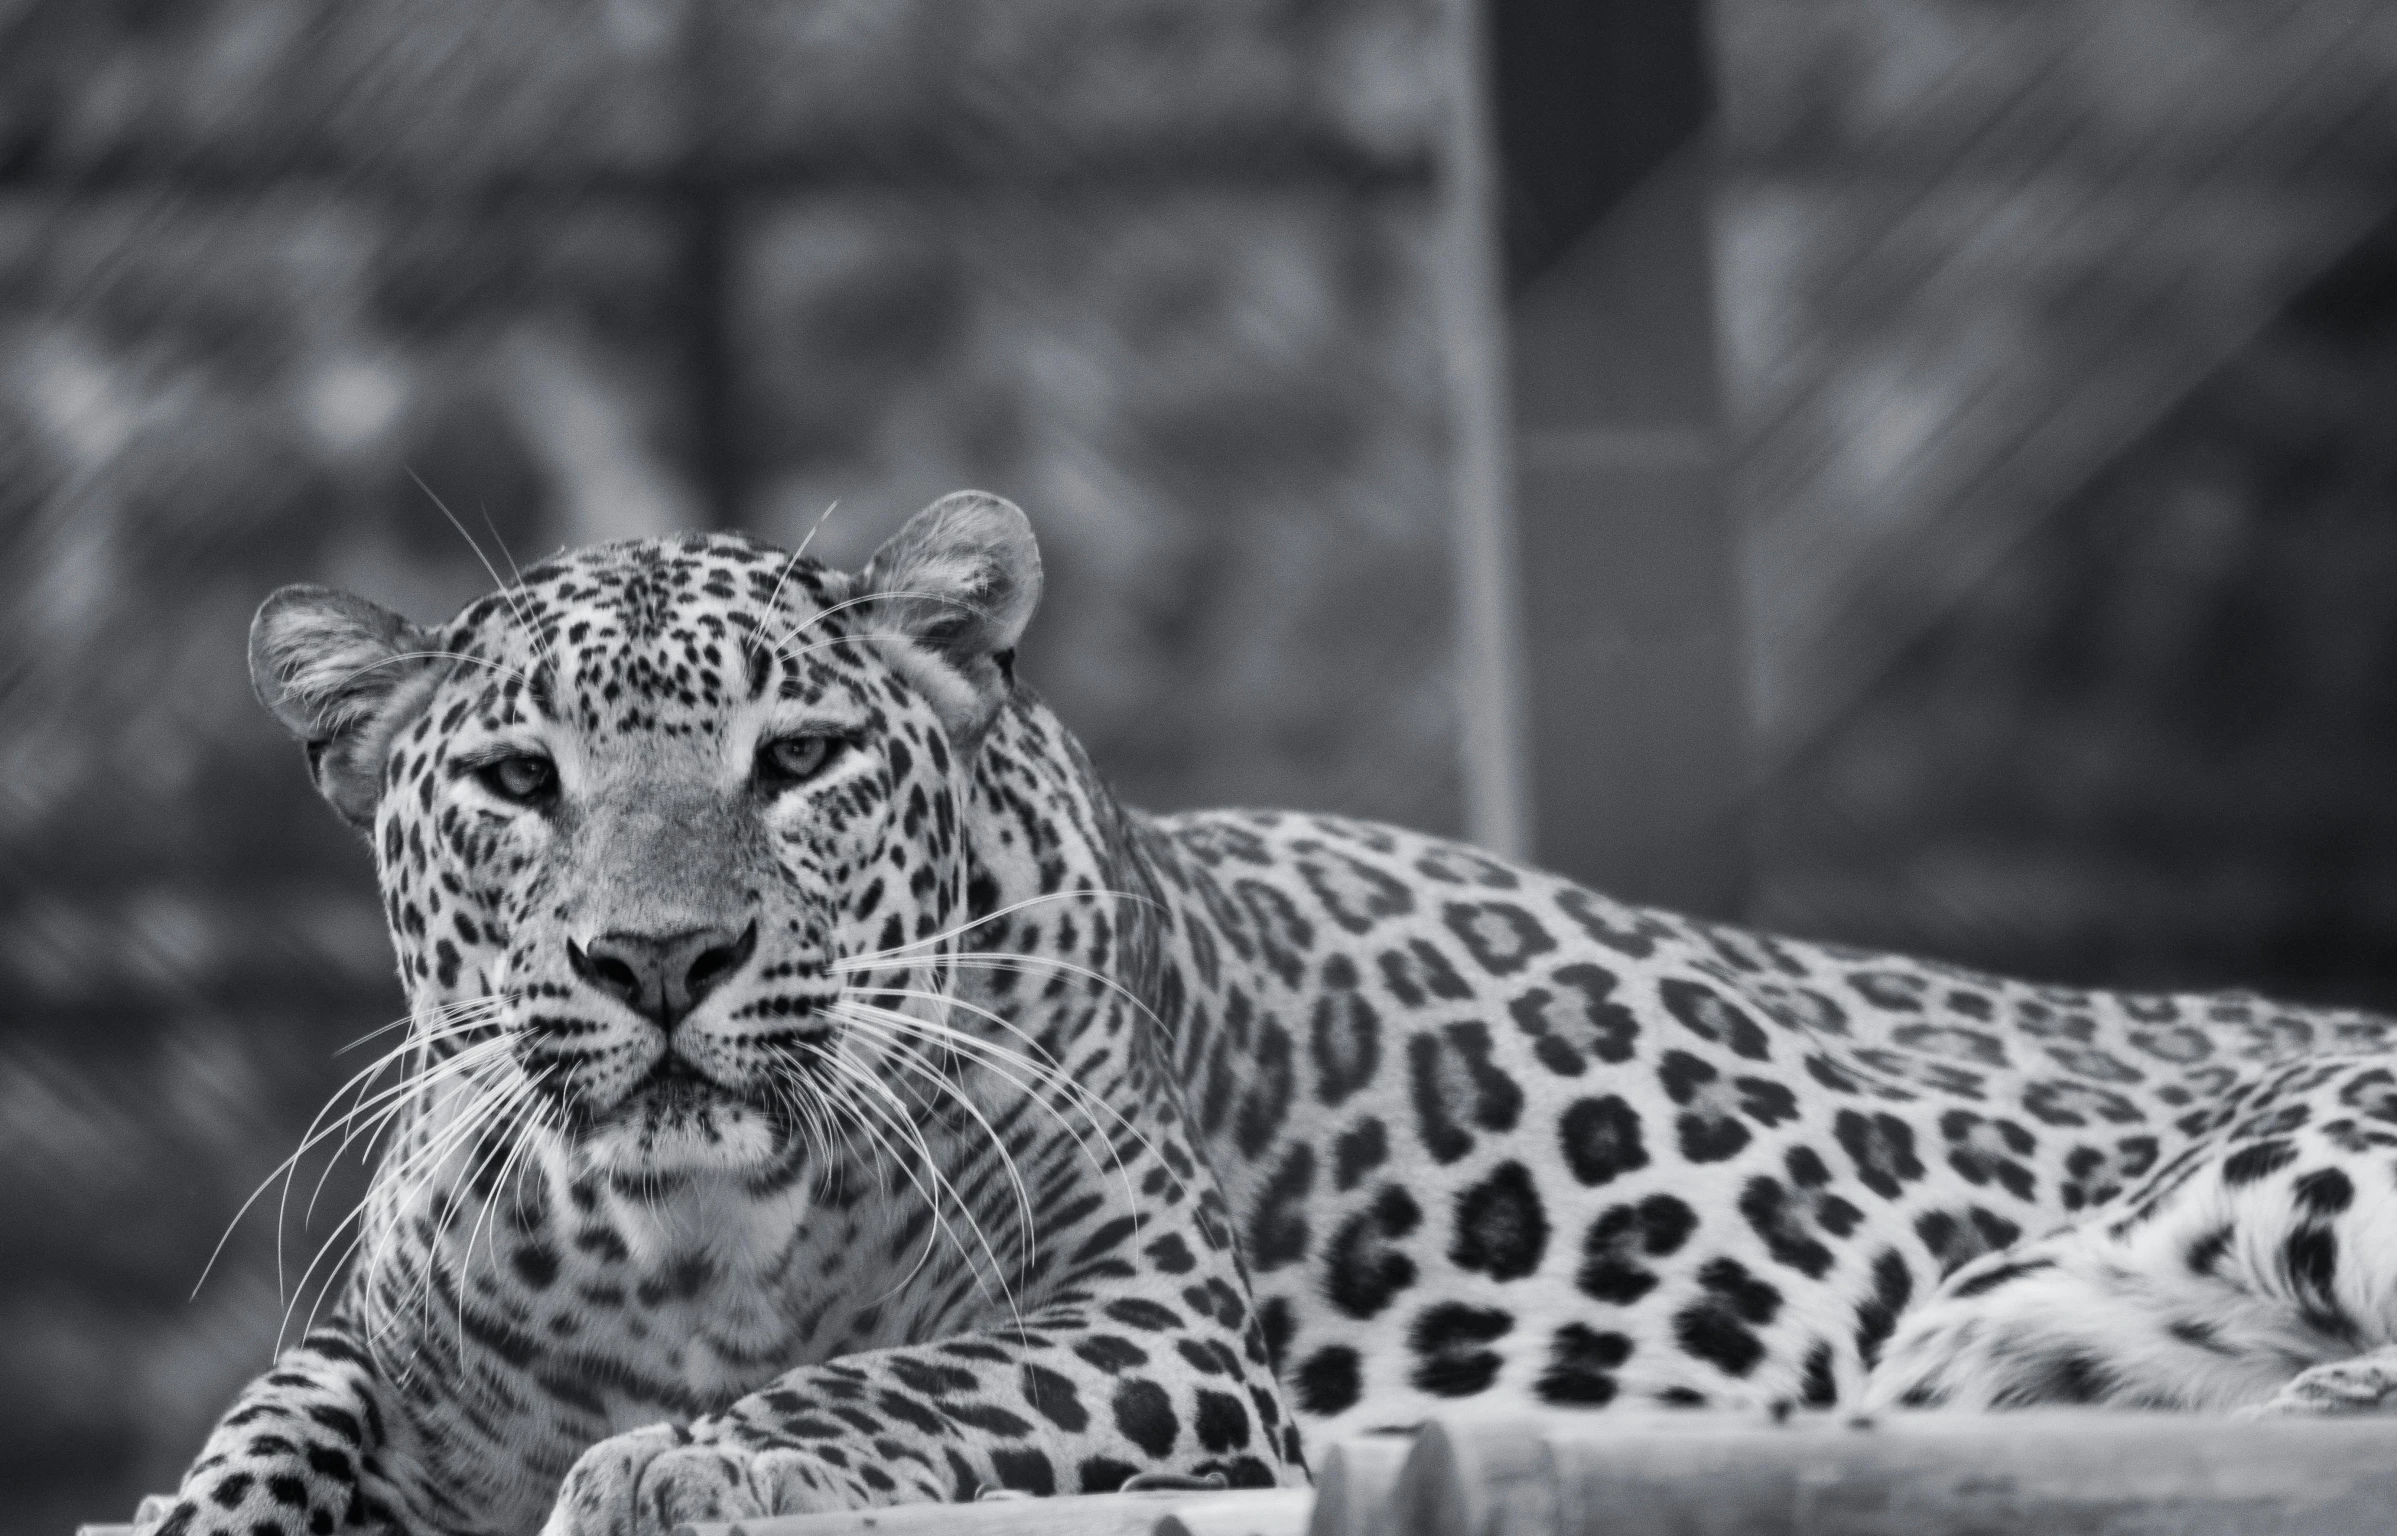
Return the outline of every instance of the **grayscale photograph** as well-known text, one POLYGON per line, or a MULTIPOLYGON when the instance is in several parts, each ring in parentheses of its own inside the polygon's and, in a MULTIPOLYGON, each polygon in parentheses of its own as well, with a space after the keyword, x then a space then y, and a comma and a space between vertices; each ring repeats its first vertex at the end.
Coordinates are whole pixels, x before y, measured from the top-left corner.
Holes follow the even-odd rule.
POLYGON ((2397 1528, 2397 6, 2370 0, 0 0, 0 1536, 2352 1536, 2397 1528))

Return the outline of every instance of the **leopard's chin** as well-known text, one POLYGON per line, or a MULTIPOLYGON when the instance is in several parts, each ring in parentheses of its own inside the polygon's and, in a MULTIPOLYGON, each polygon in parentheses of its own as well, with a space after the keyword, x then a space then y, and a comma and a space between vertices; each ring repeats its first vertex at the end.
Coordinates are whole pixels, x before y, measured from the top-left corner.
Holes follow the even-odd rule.
POLYGON ((596 1170, 613 1175, 643 1175, 752 1170, 787 1159, 794 1150, 792 1135, 782 1119, 748 1094, 724 1086, 668 1057, 648 1077, 583 1129, 582 1150, 596 1170))

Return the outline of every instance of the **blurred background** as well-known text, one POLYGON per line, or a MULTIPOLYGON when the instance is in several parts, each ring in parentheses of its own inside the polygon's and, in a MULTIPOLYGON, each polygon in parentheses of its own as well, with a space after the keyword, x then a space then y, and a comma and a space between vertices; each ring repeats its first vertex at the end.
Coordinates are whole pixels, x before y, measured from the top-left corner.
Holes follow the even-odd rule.
MULTIPOLYGON (((0 0, 0 1533, 53 1536, 167 1486, 276 1330, 276 1221, 253 1215, 193 1299, 218 1234, 347 1070, 335 1048, 400 1013, 363 849, 308 792, 297 754, 250 700, 241 651, 249 611, 276 583, 323 580, 432 619, 492 584, 436 494, 504 569, 567 543, 686 527, 735 526, 853 564, 917 505, 967 483, 1016 498, 1040 526, 1052 582, 1023 664, 1129 799, 1156 809, 1234 801, 1320 808, 1479 837, 1640 900, 2062 980, 2230 986, 2397 1007, 2397 278, 2397 7, 2356 0, 641 0, 0 0)), ((293 1271, 330 1226, 292 1213, 293 1271)))

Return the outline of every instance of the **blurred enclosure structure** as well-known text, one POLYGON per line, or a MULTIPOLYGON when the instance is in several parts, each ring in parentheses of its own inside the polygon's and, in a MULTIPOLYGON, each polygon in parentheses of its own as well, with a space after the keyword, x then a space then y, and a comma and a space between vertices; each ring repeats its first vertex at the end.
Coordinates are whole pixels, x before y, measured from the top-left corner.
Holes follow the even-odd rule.
MULTIPOLYGON (((2397 1003, 2397 433, 2397 6, 2344 0, 1488 0, 1488 100, 1477 104, 1461 0, 0 0, 0 1490, 0 1532, 53 1533, 167 1483, 276 1330, 275 1218, 243 1223, 198 1299, 186 1299, 220 1230, 354 1061, 333 1050, 398 1013, 363 849, 317 806, 242 675, 247 614, 280 581, 327 580, 432 618, 491 582, 436 494, 499 564, 598 537, 713 524, 797 539, 846 564, 931 495, 967 483, 1013 495, 1042 527, 1052 586, 1024 664, 1135 802, 1299 804, 1486 836, 1632 896, 2049 977, 2226 985, 2397 1003)), ((357 1183, 344 1169, 286 1248, 304 1260, 357 1183)))

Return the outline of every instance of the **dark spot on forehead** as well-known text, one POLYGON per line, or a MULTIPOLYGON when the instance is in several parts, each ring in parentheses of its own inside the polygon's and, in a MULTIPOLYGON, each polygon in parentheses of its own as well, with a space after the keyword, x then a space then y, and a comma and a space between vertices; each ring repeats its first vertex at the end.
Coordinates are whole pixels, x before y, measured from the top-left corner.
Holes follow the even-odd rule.
POLYGON ((610 728, 677 736, 705 735, 704 717, 772 690, 781 698, 810 700, 837 686, 855 692, 869 683, 855 674, 876 658, 851 642, 849 616, 839 606, 849 581, 812 559, 799 558, 737 534, 712 533, 649 541, 620 541, 565 553, 526 572, 520 584, 475 600, 448 629, 444 648, 494 664, 476 710, 496 724, 530 717, 566 720, 587 730, 610 728))

